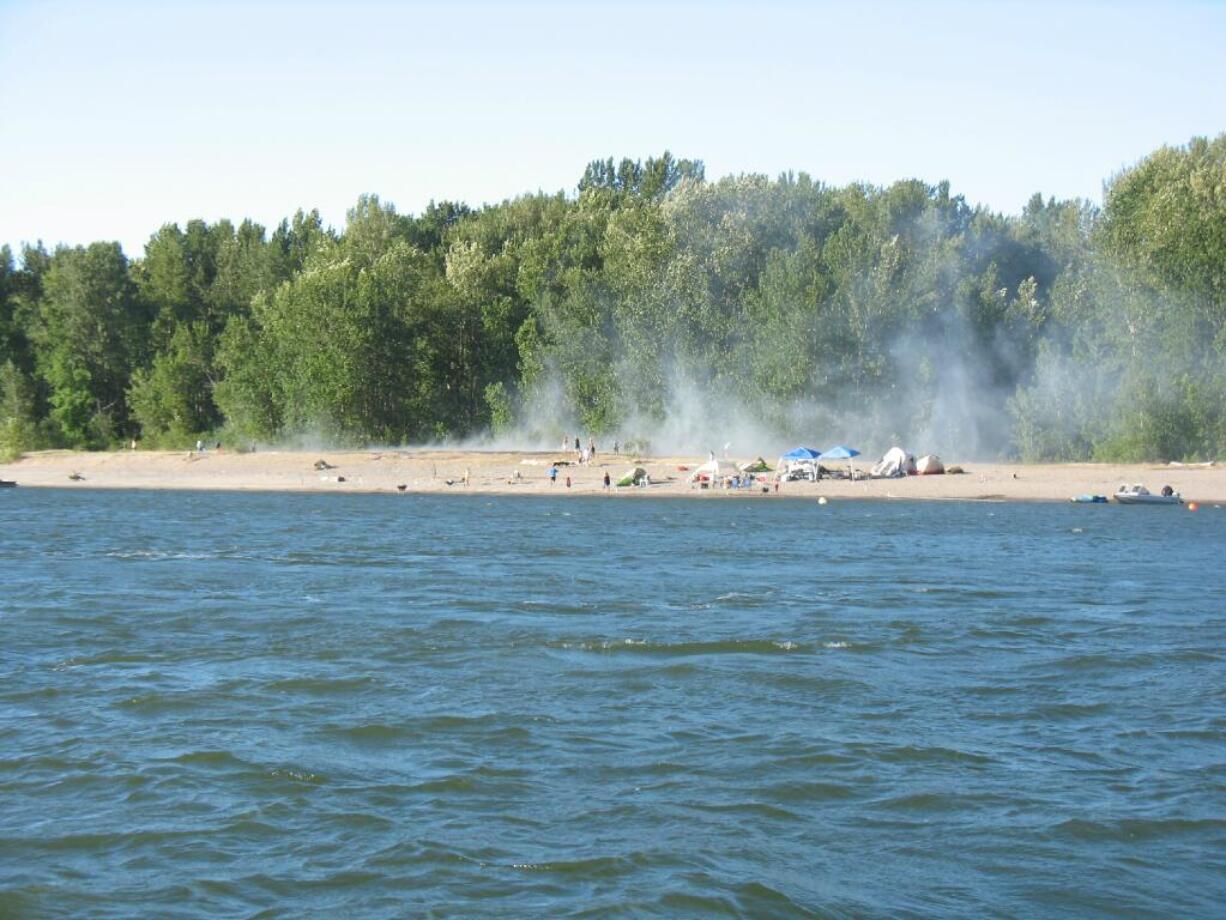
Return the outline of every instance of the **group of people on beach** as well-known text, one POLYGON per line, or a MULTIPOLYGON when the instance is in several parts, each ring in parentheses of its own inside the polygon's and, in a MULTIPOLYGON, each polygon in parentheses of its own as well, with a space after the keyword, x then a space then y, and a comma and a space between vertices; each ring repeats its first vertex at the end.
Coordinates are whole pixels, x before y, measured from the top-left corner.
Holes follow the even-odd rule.
MULTIPOLYGON (((559 473, 556 463, 551 465, 548 471, 548 475, 551 486, 556 484, 559 473)), ((607 491, 611 490, 612 483, 610 473, 606 470, 603 475, 603 489, 607 491)), ((569 474, 565 476, 565 484, 566 488, 570 488, 572 484, 571 476, 569 474)))
MULTIPOLYGON (((589 436, 587 445, 583 446, 581 438, 577 435, 573 437, 573 448, 570 435, 563 435, 561 448, 564 453, 568 453, 573 449, 577 462, 582 465, 590 465, 596 462, 597 446, 594 437, 589 436)), ((548 476, 551 486, 557 483, 559 476, 559 471, 557 463, 552 463, 548 471, 548 476)), ((610 475, 606 469, 603 475, 602 485, 606 491, 611 489, 612 483, 610 475)), ((565 475, 565 487, 570 488, 572 484, 571 475, 565 475)), ((618 451, 619 446, 615 441, 614 452, 618 451)), ((560 461, 564 466, 569 461, 560 461)))
MULTIPOLYGON (((593 437, 589 437, 587 447, 583 446, 579 436, 575 436, 573 442, 573 449, 580 464, 587 465, 595 461, 596 455, 596 444, 593 437)), ((564 435, 562 441, 562 450, 566 452, 571 450, 570 435, 564 435)))

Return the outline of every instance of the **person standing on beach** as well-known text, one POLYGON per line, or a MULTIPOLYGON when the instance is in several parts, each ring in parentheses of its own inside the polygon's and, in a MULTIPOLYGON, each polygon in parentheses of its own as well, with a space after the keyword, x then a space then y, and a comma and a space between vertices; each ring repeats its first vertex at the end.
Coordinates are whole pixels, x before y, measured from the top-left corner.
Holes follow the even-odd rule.
POLYGON ((605 491, 610 490, 611 484, 611 480, 609 472, 606 470, 603 477, 603 487, 605 491))
POLYGON ((548 473, 551 486, 553 486, 556 482, 558 472, 557 468, 555 464, 551 464, 548 473))
POLYGON ((580 437, 576 435, 574 442, 574 448, 576 452, 579 452, 581 449, 580 437))
POLYGON ((567 489, 571 488, 572 483, 570 475, 568 474, 565 479, 565 485, 567 489))
POLYGON ((594 462, 596 455, 596 447, 594 437, 589 437, 588 453, 589 457, 589 462, 594 462))

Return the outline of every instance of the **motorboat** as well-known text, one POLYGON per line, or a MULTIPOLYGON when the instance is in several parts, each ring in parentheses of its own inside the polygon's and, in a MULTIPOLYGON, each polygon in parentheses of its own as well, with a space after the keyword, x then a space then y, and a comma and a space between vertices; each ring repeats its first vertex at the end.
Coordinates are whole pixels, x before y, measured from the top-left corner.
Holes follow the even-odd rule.
POLYGON ((1129 486, 1123 485, 1112 495, 1116 502, 1122 504, 1177 505, 1183 502, 1180 495, 1167 486, 1161 494, 1152 494, 1144 485, 1137 484, 1129 486))
POLYGON ((1081 494, 1074 497, 1070 500, 1074 503, 1079 503, 1100 504, 1109 502, 1107 496, 1098 494, 1081 494))
POLYGON ((17 482, 15 481, 4 480, 0 479, 0 488, 13 488, 17 486, 17 482))

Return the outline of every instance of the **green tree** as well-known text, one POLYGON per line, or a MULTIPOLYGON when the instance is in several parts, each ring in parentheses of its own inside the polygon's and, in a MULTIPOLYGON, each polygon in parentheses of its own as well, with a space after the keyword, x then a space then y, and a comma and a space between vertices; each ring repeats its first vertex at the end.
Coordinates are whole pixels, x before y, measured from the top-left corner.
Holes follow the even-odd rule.
POLYGON ((50 389, 51 417, 71 445, 98 446, 127 431, 128 417, 125 395, 132 370, 144 358, 148 343, 148 319, 129 276, 127 261, 117 243, 93 243, 89 247, 61 248, 54 254, 46 273, 33 336, 36 348, 38 371, 50 389))
POLYGON ((205 322, 197 322, 178 325, 166 349, 156 355, 150 368, 135 370, 128 396, 132 414, 146 437, 151 436, 171 435, 183 439, 210 431, 219 424, 220 418, 212 397, 214 382, 213 348, 214 338, 205 322))
POLYGON ((41 448, 45 442, 38 423, 36 395, 32 381, 9 359, 0 364, 0 462, 14 459, 24 451, 41 448))

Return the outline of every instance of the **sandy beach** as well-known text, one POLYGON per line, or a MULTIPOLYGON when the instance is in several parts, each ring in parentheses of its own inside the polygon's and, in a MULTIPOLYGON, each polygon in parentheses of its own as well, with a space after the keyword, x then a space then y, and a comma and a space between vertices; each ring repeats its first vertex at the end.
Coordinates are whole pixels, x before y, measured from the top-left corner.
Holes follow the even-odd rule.
POLYGON ((702 457, 600 457, 591 465, 580 465, 573 457, 544 452, 501 452, 438 450, 323 451, 202 452, 137 450, 109 452, 42 451, 0 466, 0 478, 27 487, 345 492, 482 493, 537 495, 601 494, 606 471, 614 482, 633 465, 646 468, 652 482, 647 487, 611 489, 619 497, 650 495, 714 498, 825 497, 833 499, 869 499, 1063 501, 1083 493, 1111 494, 1121 483, 1142 483, 1155 493, 1168 483, 1189 502, 1226 503, 1226 466, 1075 464, 1044 465, 961 463, 963 474, 880 480, 825 479, 818 482, 786 482, 775 488, 773 473, 764 474, 751 490, 702 489, 688 481, 690 471, 703 462, 702 457), (547 472, 552 462, 559 463, 558 481, 551 485, 547 472))

